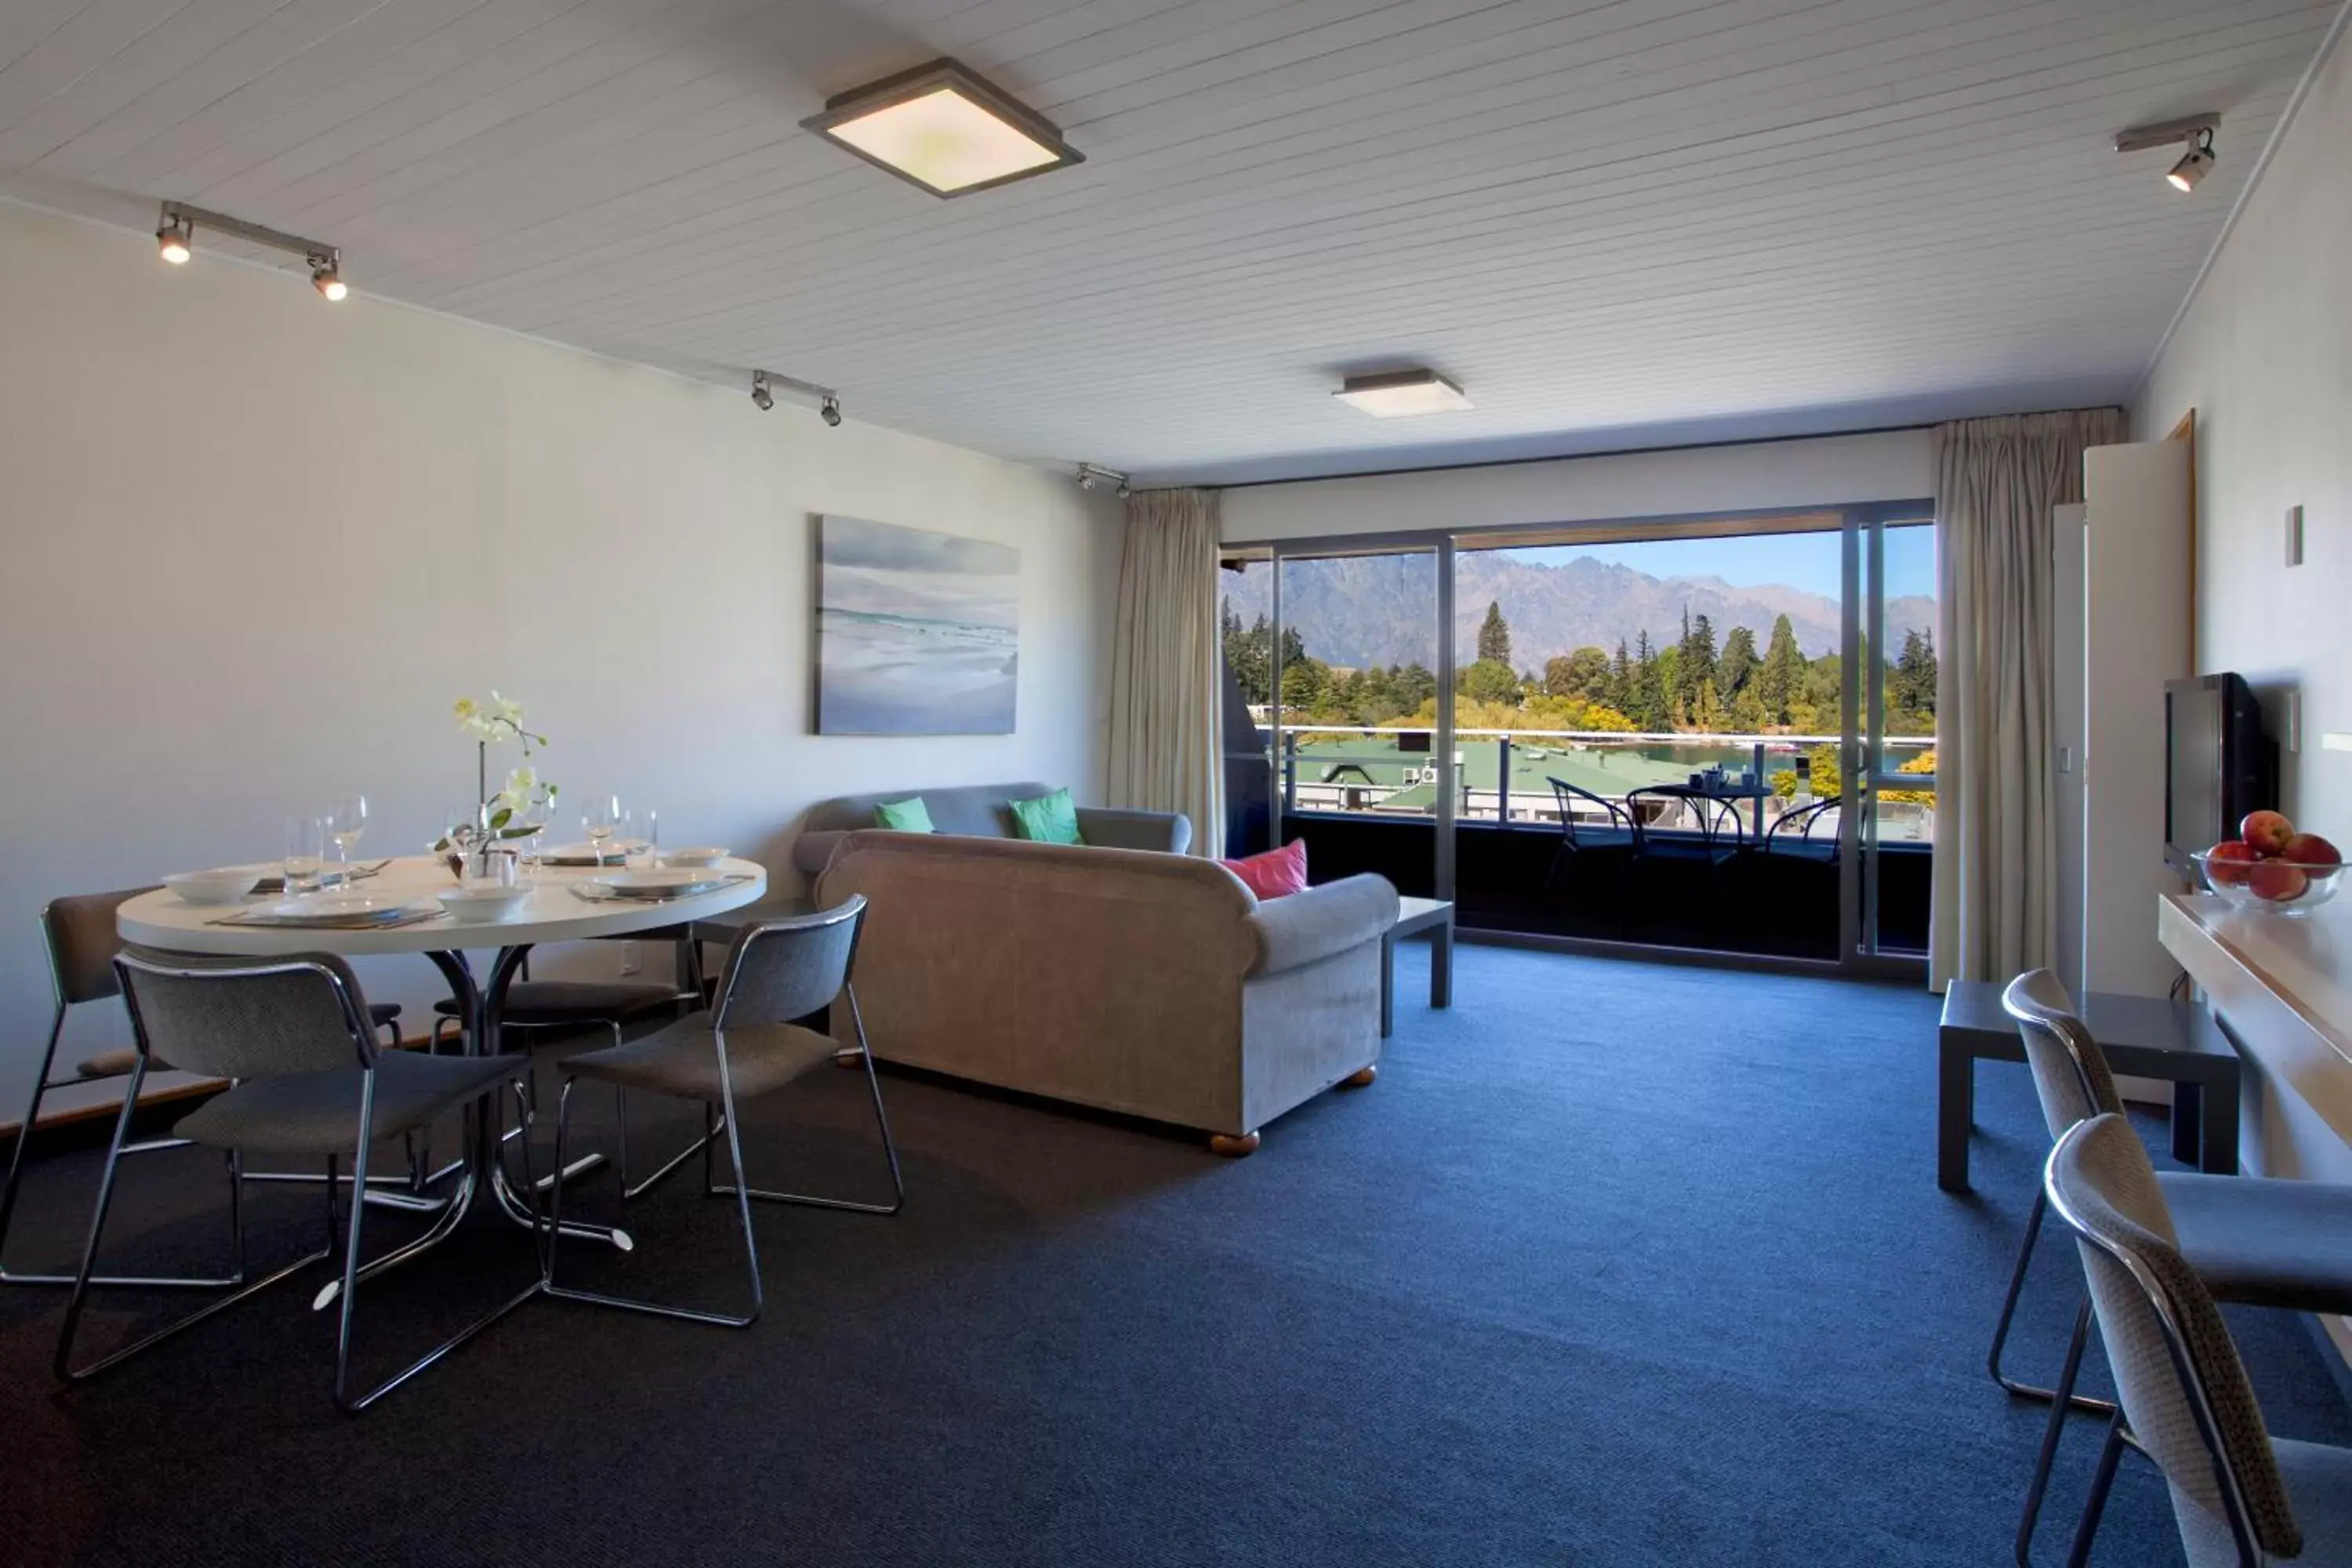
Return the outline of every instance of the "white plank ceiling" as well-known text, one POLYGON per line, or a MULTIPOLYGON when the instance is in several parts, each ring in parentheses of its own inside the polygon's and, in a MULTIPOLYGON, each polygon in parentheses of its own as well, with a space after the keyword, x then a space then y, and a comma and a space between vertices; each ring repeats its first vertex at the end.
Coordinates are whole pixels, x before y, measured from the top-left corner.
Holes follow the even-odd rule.
POLYGON ((0 4, 0 195, 150 228, 157 198, 178 198, 341 245, 358 310, 372 293, 724 382, 754 364, 841 388, 848 416, 1033 461, 1092 460, 1153 477, 1240 478, 1899 422, 2128 396, 2332 16, 2338 0, 6 0, 0 4), (940 203, 798 130, 828 94, 942 53, 957 56, 1058 122, 1089 162, 1016 186, 940 203), (1475 413, 1376 423, 1328 397, 1343 373, 1427 363, 1466 385, 1475 413), (2172 153, 2115 154, 2116 129, 2211 108, 2223 113, 2218 168, 2193 197, 2162 184, 2172 153))

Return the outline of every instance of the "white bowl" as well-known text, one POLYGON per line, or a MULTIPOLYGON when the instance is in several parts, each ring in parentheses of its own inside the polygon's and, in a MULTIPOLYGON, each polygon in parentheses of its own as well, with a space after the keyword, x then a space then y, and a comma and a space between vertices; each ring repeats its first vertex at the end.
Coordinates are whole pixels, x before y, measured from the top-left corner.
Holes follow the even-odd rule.
POLYGON ((729 856, 729 849, 719 847, 689 847, 667 852, 660 857, 661 863, 667 866, 694 868, 709 868, 719 867, 729 856))
POLYGON ((532 891, 528 886, 507 886, 492 882, 466 882, 455 887, 436 889, 433 895, 453 917, 467 921, 495 921, 512 916, 532 891))
POLYGON ((182 902, 198 906, 218 906, 236 903, 251 892, 261 879, 261 872, 254 868, 229 868, 166 875, 160 879, 182 902))

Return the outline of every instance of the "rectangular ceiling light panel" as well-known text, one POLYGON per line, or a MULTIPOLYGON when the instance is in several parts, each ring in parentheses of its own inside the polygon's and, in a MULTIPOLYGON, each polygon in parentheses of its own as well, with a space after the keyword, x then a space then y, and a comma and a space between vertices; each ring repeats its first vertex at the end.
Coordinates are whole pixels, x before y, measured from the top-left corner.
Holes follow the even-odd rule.
POLYGON ((941 59, 829 99, 825 111, 801 122, 866 160, 941 197, 963 195, 1083 161, 1083 155, 1062 140, 1056 127, 951 59, 941 59))
POLYGON ((1335 396, 1376 417, 1403 417, 1471 409, 1474 405, 1459 386, 1431 371, 1416 370, 1386 374, 1349 377, 1335 396))

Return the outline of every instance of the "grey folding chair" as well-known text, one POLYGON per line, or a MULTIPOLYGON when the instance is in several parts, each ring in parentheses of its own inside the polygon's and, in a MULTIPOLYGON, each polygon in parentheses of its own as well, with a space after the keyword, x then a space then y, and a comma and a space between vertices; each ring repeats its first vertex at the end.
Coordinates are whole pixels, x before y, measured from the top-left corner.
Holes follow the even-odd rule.
POLYGON ((904 1184, 850 976, 866 900, 855 896, 833 910, 745 926, 730 945, 711 1011, 697 1013, 637 1040, 569 1058, 559 1110, 554 1195, 550 1216, 557 1239, 547 1250, 546 1290, 551 1295, 663 1316, 732 1327, 747 1327, 758 1319, 763 1298, 750 1207, 752 1199, 887 1215, 900 1211, 904 1184), (561 1248, 561 1208, 572 1088, 583 1078, 703 1103, 704 1194, 736 1198, 742 1228, 751 1298, 748 1313, 729 1314, 583 1291, 557 1285, 553 1268, 561 1248), (866 1076, 893 1195, 887 1204, 761 1190, 751 1186, 743 1163, 738 1103, 781 1089, 810 1070, 832 1062, 845 1043, 792 1023, 838 999, 846 1003, 866 1076), (722 1131, 729 1146, 734 1181, 725 1186, 715 1183, 710 1149, 722 1131))
MULTIPOLYGON (((0 1183, 0 1284, 63 1287, 75 1283, 72 1273, 11 1273, 5 1266, 5 1246, 19 1194, 26 1156, 39 1113, 49 1091, 69 1085, 127 1076, 136 1065, 133 1050, 110 1050, 81 1059, 72 1079, 55 1079, 56 1058, 69 1013, 75 1005, 110 999, 120 994, 111 961, 121 945, 114 925, 120 904, 155 889, 141 888, 111 892, 58 898, 43 908, 40 921, 55 1003, 52 1026, 14 1143, 5 1181, 0 1183)), ((221 1289, 241 1283, 241 1275, 217 1279, 107 1276, 92 1280, 95 1285, 221 1289)), ((162 1138, 129 1144, 123 1152, 132 1154, 184 1147, 186 1140, 162 1138)), ((372 1010, 378 1025, 392 1030, 395 1045, 399 1005, 394 1003, 372 1010)), ((263 1179, 258 1173, 245 1173, 245 1180, 263 1179)))
MULTIPOLYGON (((2179 1228, 2178 1247, 2212 1296, 2233 1303, 2317 1312, 2352 1312, 2352 1260, 2343 1243, 2352 1233, 2352 1185, 2187 1172, 2162 1172, 2152 1175, 2179 1228)), ((2091 1117, 2122 1113, 2122 1104, 2109 1064, 2054 975, 2038 969, 2017 977, 2003 992, 2004 1008, 2017 1020, 2040 1103, 2053 1140, 2091 1117)), ((2078 1310, 2063 1370, 2055 1389, 2022 1384, 2003 1373, 2002 1353, 2047 1207, 2047 1192, 2036 1193, 1988 1355, 1988 1370, 2000 1385, 2019 1396, 2054 1402, 2016 1539, 2018 1561, 2025 1562, 2067 1411, 2110 1415, 2114 1405, 2074 1393, 2093 1316, 2088 1299, 2078 1310)))
MULTIPOLYGON (((344 1235, 333 1395, 339 1406, 354 1414, 461 1344, 534 1291, 526 1290, 365 1394, 349 1393, 349 1369, 359 1279, 426 1250, 446 1236, 467 1207, 475 1172, 428 1232, 364 1266, 361 1262, 367 1170, 373 1142, 407 1133, 461 1106, 469 1112, 504 1079, 512 1086, 520 1116, 530 1115, 518 1079, 523 1058, 448 1058, 378 1048, 358 982, 343 961, 324 953, 264 961, 211 959, 124 950, 112 962, 133 1025, 135 1059, 54 1360, 58 1377, 72 1384, 94 1377, 333 1254, 337 1240, 340 1157, 350 1153, 352 1202, 344 1235), (232 1080, 232 1086, 180 1121, 173 1132, 187 1142, 228 1152, 233 1173, 247 1152, 324 1157, 328 1232, 323 1247, 89 1365, 74 1367, 72 1357, 141 1082, 163 1054, 184 1069, 232 1080)), ((240 1276, 245 1267, 240 1183, 232 1181, 231 1226, 240 1276)))
POLYGON ((2212 1292, 2182 1251, 2165 1189, 2137 1135, 2122 1116, 2107 1112, 2079 1123, 2061 1136, 2045 1166, 2043 1190, 2049 1207, 2074 1235, 2120 1395, 2070 1557, 2071 1565, 2086 1562, 2126 1436, 2161 1468, 2167 1481, 2189 1568, 2255 1568, 2285 1559, 2313 1568, 2352 1566, 2352 1449, 2271 1437, 2212 1292))

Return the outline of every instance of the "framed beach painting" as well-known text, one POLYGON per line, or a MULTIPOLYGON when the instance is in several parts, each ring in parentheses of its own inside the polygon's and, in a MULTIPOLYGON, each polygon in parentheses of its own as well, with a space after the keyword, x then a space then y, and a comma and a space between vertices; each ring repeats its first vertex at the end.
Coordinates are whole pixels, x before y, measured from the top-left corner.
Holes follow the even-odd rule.
POLYGON ((816 636, 816 731, 823 734, 1010 734, 1014 729, 1018 653, 1019 551, 1001 543, 825 514, 818 519, 816 636))

